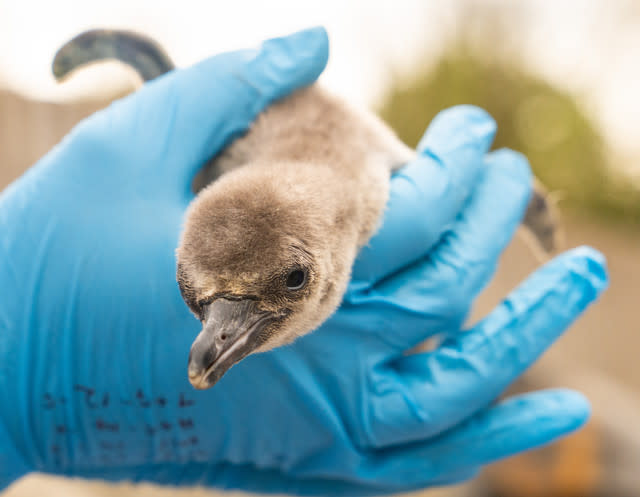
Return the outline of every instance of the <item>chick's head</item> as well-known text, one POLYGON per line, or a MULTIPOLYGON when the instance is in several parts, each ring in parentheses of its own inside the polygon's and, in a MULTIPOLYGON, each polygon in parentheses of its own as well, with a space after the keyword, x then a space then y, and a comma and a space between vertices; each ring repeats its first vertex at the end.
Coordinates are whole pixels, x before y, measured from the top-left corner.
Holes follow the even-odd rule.
MULTIPOLYGON (((288 343, 316 328, 329 317, 339 304, 348 282, 356 248, 351 236, 340 221, 344 214, 333 206, 337 202, 316 191, 318 182, 325 178, 311 178, 309 171, 297 173, 295 168, 286 174, 274 174, 274 168, 247 167, 226 175, 202 191, 189 207, 182 237, 177 252, 177 277, 183 298, 204 326, 192 347, 189 362, 189 379, 196 388, 210 388, 233 365, 251 353, 263 352, 288 343)), ((314 168, 315 175, 322 175, 322 168, 314 168)))

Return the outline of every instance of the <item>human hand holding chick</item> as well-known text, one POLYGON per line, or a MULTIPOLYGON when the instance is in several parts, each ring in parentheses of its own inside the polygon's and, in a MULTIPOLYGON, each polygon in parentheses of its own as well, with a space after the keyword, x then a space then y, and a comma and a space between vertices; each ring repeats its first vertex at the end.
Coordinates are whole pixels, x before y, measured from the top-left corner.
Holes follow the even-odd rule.
POLYGON ((524 159, 507 151, 486 156, 495 127, 485 112, 461 107, 438 117, 419 146, 420 158, 393 177, 390 201, 382 229, 360 255, 344 304, 322 328, 287 347, 250 357, 234 368, 211 391, 193 392, 184 373, 189 346, 200 326, 182 302, 175 280, 174 250, 186 204, 191 200, 190 181, 201 164, 246 127, 265 105, 295 88, 311 83, 324 68, 327 55, 326 35, 319 29, 268 42, 260 49, 225 54, 160 79, 87 120, 29 172, 0 196, 1 253, 0 282, 7 291, 0 306, 0 352, 4 366, 0 381, 0 486, 30 471, 175 484, 202 484, 259 491, 341 495, 389 493, 462 480, 486 463, 548 441, 581 425, 589 411, 582 397, 566 391, 534 394, 487 408, 493 399, 536 358, 602 290, 606 282, 601 256, 585 248, 567 254, 549 264, 469 333, 457 334, 476 294, 492 275, 499 254, 517 226, 528 201, 530 175, 524 159), (403 351, 435 334, 447 332, 452 337, 434 352, 405 357, 403 351))

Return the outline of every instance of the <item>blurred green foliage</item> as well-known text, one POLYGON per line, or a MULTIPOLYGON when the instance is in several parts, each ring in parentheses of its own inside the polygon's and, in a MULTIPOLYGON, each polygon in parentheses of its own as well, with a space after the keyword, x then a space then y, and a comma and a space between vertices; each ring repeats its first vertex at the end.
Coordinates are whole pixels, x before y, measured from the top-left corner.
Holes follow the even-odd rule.
POLYGON ((542 80, 505 61, 485 60, 471 54, 462 44, 442 56, 438 63, 409 81, 397 81, 387 93, 379 112, 383 119, 391 125, 405 142, 412 146, 416 145, 423 133, 426 125, 440 110, 459 104, 474 104, 487 110, 499 124, 494 148, 510 147, 527 155, 536 176, 552 191, 558 192, 561 200, 559 206, 610 220, 640 223, 640 190, 634 188, 629 180, 614 173, 614 169, 608 166, 602 138, 574 97, 551 86, 542 80))

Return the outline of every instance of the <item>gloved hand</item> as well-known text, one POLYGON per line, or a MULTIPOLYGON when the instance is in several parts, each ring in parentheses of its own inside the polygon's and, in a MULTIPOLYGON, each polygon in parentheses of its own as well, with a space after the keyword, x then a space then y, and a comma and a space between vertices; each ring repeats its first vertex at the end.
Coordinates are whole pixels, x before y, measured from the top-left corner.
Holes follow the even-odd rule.
POLYGON ((486 155, 496 127, 488 115, 477 109, 463 106, 443 113, 435 120, 419 147, 420 158, 395 175, 384 226, 358 260, 344 305, 322 328, 287 347, 249 357, 237 365, 210 391, 193 391, 186 378, 187 356, 200 325, 182 301, 175 280, 174 252, 185 208, 191 199, 190 180, 206 159, 244 129, 269 102, 317 78, 327 59, 326 32, 316 29, 266 42, 261 49, 222 54, 193 67, 168 74, 83 122, 39 163, 2 193, 0 204, 0 489, 30 470, 98 478, 144 480, 178 485, 195 483, 268 492, 341 495, 386 493, 458 481, 472 476, 483 464, 549 441, 580 426, 588 415, 588 404, 579 394, 566 391, 539 392, 491 406, 492 401, 564 330, 607 284, 603 258, 591 249, 579 249, 559 257, 528 280, 484 320, 465 333, 458 333, 475 296, 490 277, 499 255, 521 219, 530 191, 530 175, 525 159, 509 150, 486 155), (404 350, 439 332, 450 337, 434 352, 405 356, 404 350))

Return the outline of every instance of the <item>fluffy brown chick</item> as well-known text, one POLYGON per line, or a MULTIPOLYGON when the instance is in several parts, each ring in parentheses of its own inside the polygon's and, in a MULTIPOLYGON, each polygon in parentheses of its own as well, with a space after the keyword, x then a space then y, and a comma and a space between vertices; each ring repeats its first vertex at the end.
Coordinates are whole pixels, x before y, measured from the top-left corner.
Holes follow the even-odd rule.
POLYGON ((177 251, 179 281, 185 301, 203 322, 203 329, 192 347, 189 374, 195 386, 207 386, 248 353, 268 350, 290 342, 317 327, 330 316, 340 303, 350 277, 350 271, 359 248, 367 242, 376 229, 386 202, 391 171, 406 163, 414 154, 372 115, 359 115, 343 102, 312 85, 273 105, 258 118, 247 135, 233 143, 219 160, 228 162, 240 158, 244 165, 227 173, 201 191, 188 209, 184 232, 177 251), (238 318, 241 308, 244 318, 238 318))

